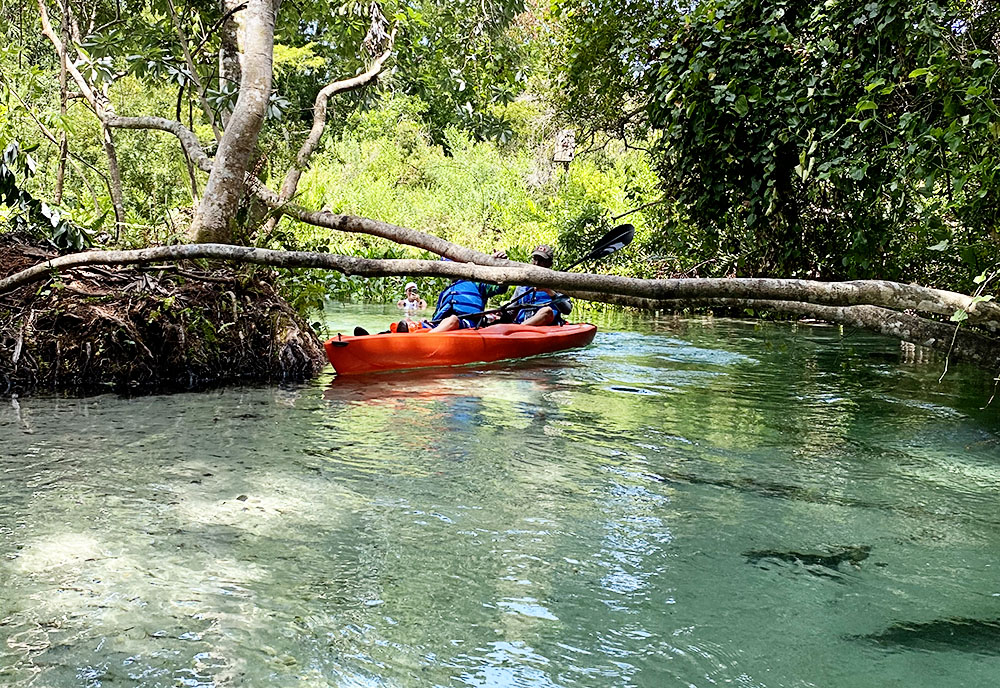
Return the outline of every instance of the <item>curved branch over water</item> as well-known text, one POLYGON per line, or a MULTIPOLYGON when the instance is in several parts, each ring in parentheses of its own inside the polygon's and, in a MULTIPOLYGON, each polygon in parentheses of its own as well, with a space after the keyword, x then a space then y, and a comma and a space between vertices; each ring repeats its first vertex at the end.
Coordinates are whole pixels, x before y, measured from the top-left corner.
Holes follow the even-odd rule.
MULTIPOLYGON (((493 258, 419 232, 359 218, 321 213, 325 225, 350 227, 350 231, 363 231, 369 223, 382 235, 386 228, 434 240, 423 242, 427 249, 490 263, 419 260, 378 260, 322 253, 279 251, 223 244, 199 244, 159 247, 126 251, 94 251, 61 256, 0 279, 0 294, 47 277, 52 271, 87 265, 125 265, 167 260, 209 259, 290 268, 317 268, 370 277, 419 275, 469 279, 506 284, 529 284, 564 290, 584 299, 604 301, 645 308, 676 308, 686 306, 751 307, 814 317, 868 329, 933 348, 954 334, 954 326, 898 311, 911 310, 948 316, 956 309, 966 309, 981 325, 1000 326, 996 305, 988 302, 973 303, 972 297, 952 292, 883 281, 826 282, 751 278, 649 280, 606 275, 567 273, 493 258)), ((979 362, 993 365, 1000 342, 971 332, 960 332, 963 349, 979 362)))

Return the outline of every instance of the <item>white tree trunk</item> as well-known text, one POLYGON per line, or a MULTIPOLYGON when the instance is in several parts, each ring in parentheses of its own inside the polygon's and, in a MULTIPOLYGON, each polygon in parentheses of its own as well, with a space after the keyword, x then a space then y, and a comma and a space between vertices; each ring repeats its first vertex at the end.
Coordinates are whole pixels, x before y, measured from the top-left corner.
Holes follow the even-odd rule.
POLYGON ((271 88, 275 11, 270 0, 248 0, 248 8, 243 12, 247 28, 242 63, 242 76, 239 96, 220 143, 192 228, 195 240, 199 242, 228 242, 232 235, 232 223, 244 190, 246 174, 265 116, 271 88))

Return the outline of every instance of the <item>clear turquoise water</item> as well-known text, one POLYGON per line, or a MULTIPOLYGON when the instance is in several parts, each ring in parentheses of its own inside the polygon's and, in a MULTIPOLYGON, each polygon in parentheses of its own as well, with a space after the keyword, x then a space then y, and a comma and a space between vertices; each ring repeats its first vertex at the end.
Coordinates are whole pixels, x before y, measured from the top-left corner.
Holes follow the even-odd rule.
MULTIPOLYGON (((238 388, 143 398, 28 399, 0 406, 0 686, 819 686, 988 686, 1000 675, 1000 434, 988 376, 958 367, 938 384, 942 363, 908 363, 894 341, 829 327, 619 315, 605 318, 594 346, 584 350, 503 365, 349 380, 322 379, 306 385, 238 388), (871 548, 857 563, 823 560, 853 547, 871 548)), ((331 326, 380 328, 395 312, 336 305, 328 312, 331 326)))

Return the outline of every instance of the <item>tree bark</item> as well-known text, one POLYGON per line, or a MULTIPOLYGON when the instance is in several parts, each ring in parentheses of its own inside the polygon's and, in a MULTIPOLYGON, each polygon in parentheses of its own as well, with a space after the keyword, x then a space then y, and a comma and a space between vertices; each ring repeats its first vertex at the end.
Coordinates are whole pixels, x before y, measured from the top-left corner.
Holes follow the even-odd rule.
POLYGON ((283 267, 332 269, 349 275, 373 276, 435 276, 510 284, 528 284, 559 289, 581 298, 649 309, 677 309, 690 306, 721 307, 749 307, 802 316, 808 316, 869 330, 926 347, 952 353, 956 358, 968 360, 994 372, 1000 368, 1000 340, 945 323, 890 309, 911 301, 919 301, 927 311, 935 312, 941 308, 930 301, 932 291, 947 302, 958 301, 962 295, 908 285, 880 282, 810 283, 810 301, 768 298, 761 294, 803 295, 799 280, 770 280, 765 290, 757 279, 731 279, 633 280, 614 276, 560 272, 514 262, 490 259, 503 265, 486 266, 467 263, 420 260, 376 260, 322 253, 279 251, 230 245, 205 243, 124 251, 94 251, 61 256, 0 279, 0 295, 52 275, 52 271, 97 264, 120 265, 200 258, 283 267), (728 293, 742 296, 719 296, 718 281, 730 282, 728 293), (672 293, 668 299, 654 295, 672 293))
MULTIPOLYGON (((932 313, 946 312, 955 304, 971 301, 970 297, 946 291, 882 281, 863 281, 832 283, 810 281, 749 278, 645 280, 607 275, 562 272, 484 256, 492 265, 421 260, 376 260, 322 253, 277 251, 221 244, 202 244, 160 247, 128 251, 95 251, 68 255, 56 258, 0 280, 0 294, 42 278, 51 270, 91 264, 133 264, 153 261, 204 258, 285 267, 305 267, 337 270, 346 274, 374 277, 416 275, 447 277, 505 284, 528 284, 561 290, 586 300, 597 300, 649 309, 691 305, 768 308, 796 314, 821 313, 844 320, 849 314, 834 309, 857 306, 876 306, 883 309, 912 309, 932 313)), ((449 242, 438 240, 443 244, 462 249, 449 242)), ((935 323, 952 330, 951 324, 935 323)))
POLYGON ((243 53, 242 78, 238 100, 220 143, 204 193, 193 223, 192 229, 196 242, 228 241, 232 235, 231 225, 244 190, 244 181, 254 147, 265 117, 271 87, 273 42, 275 15, 274 7, 269 0, 249 0, 244 19, 247 24, 246 40, 243 53))
MULTIPOLYGON (((224 18, 220 27, 219 74, 219 87, 220 91, 228 88, 232 84, 239 84, 242 76, 239 55, 239 32, 240 20, 237 14, 239 10, 245 9, 246 5, 238 0, 221 0, 221 4, 224 18)), ((227 126, 230 114, 229 110, 224 110, 221 114, 223 127, 227 126)))
POLYGON ((126 219, 123 202, 122 181, 111 127, 106 124, 102 123, 102 143, 108 160, 110 180, 111 197, 115 218, 115 239, 120 238, 126 219))
MULTIPOLYGON (((60 93, 60 108, 61 126, 59 145, 59 157, 57 173, 56 187, 53 200, 56 205, 61 204, 64 188, 65 171, 68 155, 68 136, 65 130, 65 121, 67 113, 68 88, 67 58, 64 50, 58 54, 60 65, 59 77, 60 93)), ((64 47, 68 42, 69 31, 68 22, 64 20, 62 24, 62 34, 64 47)), ((61 0, 61 5, 64 16, 68 13, 66 0, 61 0)))
MULTIPOLYGON (((109 162, 111 200, 116 218, 116 236, 120 235, 125 219, 125 215, 122 200, 122 188, 120 171, 110 125, 107 121, 109 113, 113 115, 114 109, 106 94, 91 88, 74 64, 68 59, 67 46, 55 33, 50 22, 44 0, 37 0, 44 35, 52 42, 58 55, 65 60, 66 67, 84 96, 94 109, 102 123, 102 144, 109 162)), ((63 17, 64 26, 68 23, 74 35, 79 35, 79 29, 71 19, 70 6, 66 4, 67 13, 63 17)))

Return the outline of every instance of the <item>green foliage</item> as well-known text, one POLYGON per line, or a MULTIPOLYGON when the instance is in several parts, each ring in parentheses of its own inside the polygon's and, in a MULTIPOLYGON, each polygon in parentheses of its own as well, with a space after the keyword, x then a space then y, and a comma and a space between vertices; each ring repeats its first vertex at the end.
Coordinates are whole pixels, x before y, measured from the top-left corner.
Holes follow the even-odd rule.
POLYGON ((525 8, 524 0, 454 0, 450 2, 424 2, 402 6, 395 17, 403 26, 403 39, 407 47, 396 55, 399 83, 404 93, 416 96, 428 105, 428 130, 433 141, 447 147, 446 129, 459 126, 479 138, 505 142, 513 134, 510 126, 491 106, 510 103, 523 89, 526 78, 526 42, 513 22, 525 8))
POLYGON ((0 159, 0 213, 5 205, 11 213, 5 219, 15 231, 28 232, 44 238, 56 248, 79 250, 89 247, 92 243, 93 232, 90 228, 82 227, 67 220, 59 210, 37 199, 24 189, 17 178, 26 179, 32 177, 38 167, 30 154, 32 149, 23 150, 15 140, 6 146, 0 159))
POLYGON ((879 277, 902 279, 943 277, 951 282, 966 271, 981 272, 989 249, 984 231, 991 227, 997 202, 995 138, 1000 116, 992 100, 996 61, 975 46, 971 31, 959 29, 960 15, 936 3, 919 0, 874 0, 866 4, 828 3, 814 6, 780 0, 715 0, 700 3, 666 44, 657 61, 650 91, 650 118, 663 134, 659 147, 662 173, 695 224, 706 229, 709 251, 737 256, 740 272, 787 275, 818 274, 828 278, 879 277), (927 265, 944 257, 927 255, 927 246, 948 237, 968 249, 953 257, 945 271, 927 265))
MULTIPOLYGON (((429 126, 421 120, 421 102, 405 97, 388 100, 381 109, 352 117, 343 138, 328 145, 299 183, 300 201, 307 206, 363 216, 419 229, 485 252, 504 248, 512 259, 526 260, 535 246, 544 242, 557 246, 557 264, 568 264, 589 250, 589 243, 600 236, 613 214, 622 213, 654 198, 657 193, 655 176, 645 155, 635 151, 579 158, 566 173, 537 150, 523 147, 513 149, 490 142, 477 142, 453 127, 446 132, 450 155, 430 141, 429 126)), ((435 258, 415 249, 400 247, 387 241, 363 235, 339 234, 284 220, 279 227, 298 242, 344 254, 376 258, 435 258)), ((405 279, 364 280, 329 274, 326 288, 329 294, 385 302, 400 299, 405 279)), ((642 262, 616 256, 598 267, 639 274, 645 269, 642 262)), ((420 280, 421 293, 430 297, 444 286, 444 280, 420 280)), ((629 218, 648 237, 648 227, 641 212, 629 218)))
POLYGON ((624 140, 643 141, 649 133, 644 115, 646 72, 659 46, 677 23, 680 16, 672 4, 652 0, 555 0, 544 25, 546 30, 543 40, 554 49, 554 55, 544 54, 543 68, 548 78, 547 96, 568 121, 583 125, 586 129, 611 132, 624 140))
POLYGON ((993 4, 920 0, 802 3, 791 0, 701 0, 686 7, 645 1, 557 0, 552 9, 559 57, 552 71, 554 99, 565 116, 624 138, 649 135, 662 184, 672 201, 657 208, 659 231, 649 245, 705 264, 709 273, 844 278, 875 277, 928 282, 961 289, 993 262, 1000 183, 995 176, 1000 119, 996 56, 998 11, 993 4))

